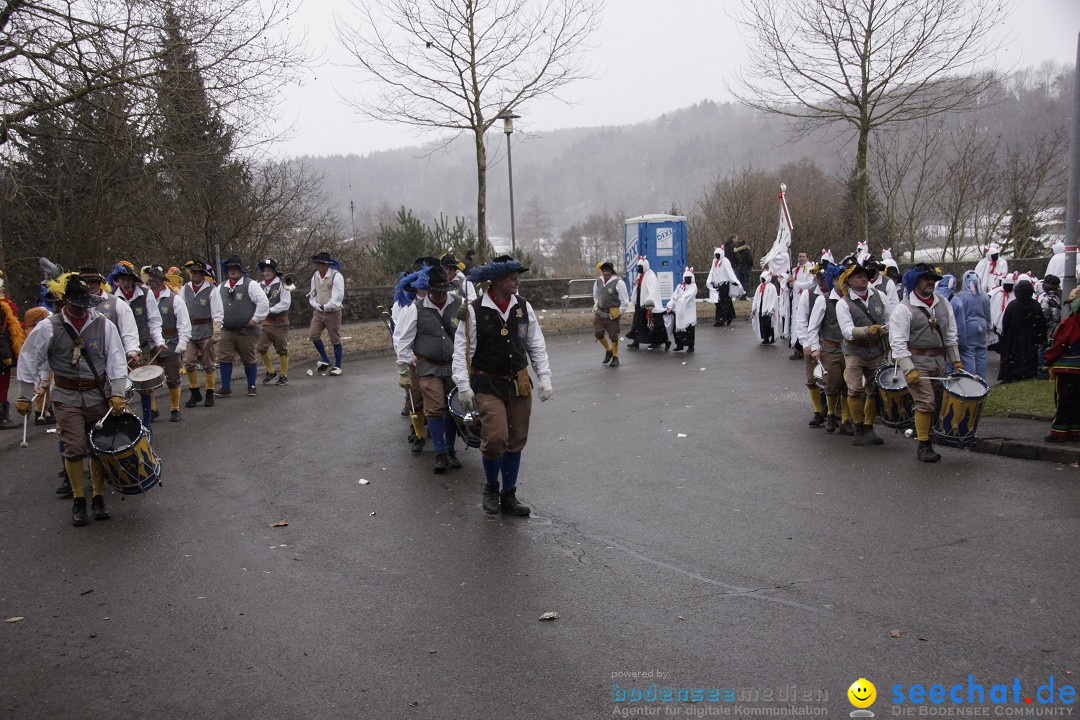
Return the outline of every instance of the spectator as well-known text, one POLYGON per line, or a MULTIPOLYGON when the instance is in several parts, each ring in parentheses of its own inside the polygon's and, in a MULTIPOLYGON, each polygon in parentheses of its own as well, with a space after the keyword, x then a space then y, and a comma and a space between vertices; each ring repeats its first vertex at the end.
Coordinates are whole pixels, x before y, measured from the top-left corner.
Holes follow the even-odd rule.
POLYGON ((1046 322, 1039 303, 1033 299, 1033 286, 1029 280, 1019 280, 1013 290, 1015 298, 1006 308, 1002 321, 1002 337, 1000 343, 1001 361, 998 380, 1003 383, 1035 378, 1039 363, 1038 347, 1046 341, 1046 322))
POLYGON ((732 250, 734 258, 734 266, 741 285, 745 293, 747 288, 751 287, 749 284, 751 273, 753 266, 753 260, 750 248, 746 243, 740 240, 738 235, 736 234, 729 237, 729 241, 733 246, 732 250))

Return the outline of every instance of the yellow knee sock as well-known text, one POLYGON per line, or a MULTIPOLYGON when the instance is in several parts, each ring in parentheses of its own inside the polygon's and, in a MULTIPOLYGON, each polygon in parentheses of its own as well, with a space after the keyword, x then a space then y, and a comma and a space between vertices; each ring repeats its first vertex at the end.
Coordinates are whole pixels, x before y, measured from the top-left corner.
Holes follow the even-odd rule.
POLYGON ((930 433, 932 421, 932 414, 915 411, 915 426, 917 439, 922 442, 930 440, 930 433))
POLYGON ((262 352, 260 356, 268 373, 272 373, 275 372, 273 363, 271 359, 269 351, 262 352))
POLYGON ((850 415, 849 406, 846 395, 841 395, 838 399, 840 408, 841 418, 841 422, 844 423, 849 422, 851 417, 850 415))
POLYGON ((850 417, 853 423, 861 425, 863 423, 864 413, 864 403, 863 398, 848 396, 847 401, 850 417))
POLYGON ((611 351, 611 344, 607 337, 602 336, 599 341, 602 345, 606 351, 611 351))
POLYGON ((205 386, 208 391, 212 392, 215 388, 215 373, 212 369, 204 372, 205 380, 205 386))
POLYGON ((831 416, 835 416, 837 412, 837 406, 839 398, 838 396, 826 395, 827 414, 831 416))
POLYGON ((156 392, 152 392, 151 395, 151 410, 153 411, 157 411, 156 394, 156 392))
POLYGON ((81 459, 77 460, 64 459, 64 463, 74 496, 76 498, 85 498, 84 485, 85 477, 83 463, 81 459))
POLYGON ((876 418, 877 408, 876 398, 872 394, 867 394, 864 403, 864 414, 863 425, 872 426, 876 418))
POLYGON ((288 372, 289 358, 290 357, 286 354, 280 356, 280 372, 281 376, 287 376, 288 372))
POLYGON ((101 462, 97 457, 90 456, 90 473, 92 485, 92 491, 94 496, 102 495, 105 481, 105 475, 103 466, 101 462))
POLYGON ((199 388, 197 372, 193 370, 191 371, 193 372, 187 373, 187 377, 189 384, 190 388, 195 389, 199 388))
POLYGON ((173 411, 179 411, 180 406, 181 388, 179 386, 168 388, 168 391, 170 399, 170 409, 173 411))
POLYGON ((617 339, 611 342, 611 350, 614 358, 619 356, 619 342, 617 339))
POLYGON ((812 406, 815 413, 822 413, 822 407, 819 387, 807 388, 812 406))

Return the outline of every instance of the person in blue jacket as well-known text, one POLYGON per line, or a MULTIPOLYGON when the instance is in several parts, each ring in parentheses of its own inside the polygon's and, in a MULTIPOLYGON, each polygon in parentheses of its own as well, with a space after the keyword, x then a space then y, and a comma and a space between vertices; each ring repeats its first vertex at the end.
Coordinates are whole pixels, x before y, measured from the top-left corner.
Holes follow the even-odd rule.
POLYGON ((987 348, 989 343, 990 311, 989 298, 980 286, 978 275, 974 270, 965 272, 960 291, 953 296, 951 302, 957 322, 958 343, 962 362, 968 371, 985 379, 987 375, 987 348))

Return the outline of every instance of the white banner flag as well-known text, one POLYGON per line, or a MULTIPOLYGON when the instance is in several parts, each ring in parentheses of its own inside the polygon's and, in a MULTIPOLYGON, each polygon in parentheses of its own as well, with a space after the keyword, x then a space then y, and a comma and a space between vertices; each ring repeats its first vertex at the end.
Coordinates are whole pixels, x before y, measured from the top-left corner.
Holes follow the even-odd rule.
POLYGON ((789 252, 792 238, 791 232, 793 228, 786 203, 786 185, 781 185, 781 192, 777 195, 780 203, 778 230, 773 246, 762 260, 761 265, 776 275, 786 275, 791 267, 790 256, 789 252))

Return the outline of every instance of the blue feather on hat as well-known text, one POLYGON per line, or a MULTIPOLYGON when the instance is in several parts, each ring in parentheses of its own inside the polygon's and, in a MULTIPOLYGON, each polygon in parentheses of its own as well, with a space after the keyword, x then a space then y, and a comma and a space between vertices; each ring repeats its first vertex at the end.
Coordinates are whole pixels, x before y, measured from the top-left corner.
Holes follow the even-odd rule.
POLYGON ((468 280, 475 284, 489 281, 517 272, 523 272, 527 271, 520 261, 513 259, 500 261, 494 260, 482 265, 475 266, 470 272, 468 280))
POLYGON ((835 281, 846 269, 844 265, 836 263, 827 263, 825 270, 825 277, 826 287, 831 291, 833 290, 835 281))
POLYGON ((394 295, 395 301, 399 306, 404 307, 412 303, 415 298, 415 290, 423 290, 425 291, 429 289, 429 282, 428 273, 431 266, 426 266, 421 269, 408 274, 403 274, 394 289, 394 295))

